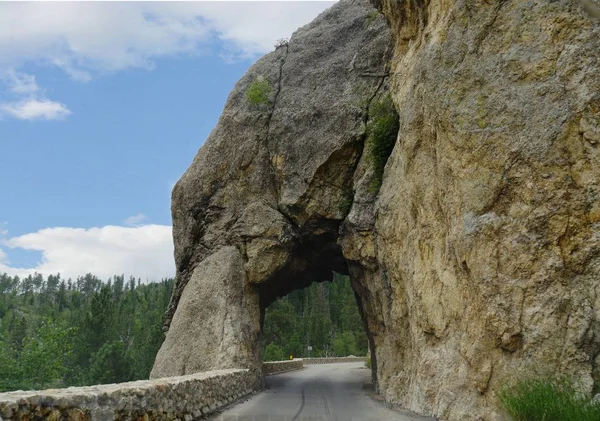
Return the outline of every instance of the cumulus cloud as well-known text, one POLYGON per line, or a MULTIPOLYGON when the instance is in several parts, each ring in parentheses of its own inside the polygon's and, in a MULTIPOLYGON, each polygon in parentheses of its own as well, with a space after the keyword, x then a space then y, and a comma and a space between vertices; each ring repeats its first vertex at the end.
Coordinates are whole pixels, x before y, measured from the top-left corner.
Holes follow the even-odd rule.
POLYGON ((245 55, 259 54, 270 50, 277 39, 290 36, 294 30, 310 21, 319 13, 330 6, 333 2, 129 2, 125 3, 109 2, 8 2, 0 4, 0 68, 17 68, 24 63, 33 61, 59 67, 76 79, 89 80, 95 73, 115 71, 131 67, 152 68, 152 60, 161 57, 185 54, 197 54, 217 39, 229 44, 232 48, 245 55))
POLYGON ((98 75, 130 68, 153 68, 155 59, 163 57, 202 54, 209 50, 216 39, 221 42, 222 50, 218 54, 227 60, 251 57, 271 50, 276 40, 289 37, 295 29, 309 22, 334 2, 280 2, 0 2, 0 87, 14 96, 0 100, 0 116, 28 120, 57 120, 65 118, 72 113, 65 104, 47 99, 33 75, 15 71, 27 63, 41 64, 60 68, 74 80, 88 82, 98 75))
POLYGON ((139 277, 143 280, 155 280, 174 275, 173 248, 170 226, 160 225, 145 225, 136 227, 108 226, 87 229, 62 227, 50 228, 8 239, 2 242, 7 250, 20 248, 25 250, 42 252, 42 260, 35 265, 27 268, 18 268, 10 265, 5 251, 0 250, 0 273, 5 272, 11 275, 26 276, 31 273, 38 272, 44 275, 60 273, 65 278, 73 278, 90 273, 105 279, 116 274, 139 277))
POLYGON ((47 99, 44 92, 38 85, 34 75, 18 72, 11 68, 0 73, 0 85, 3 85, 3 99, 0 103, 0 118, 5 117, 9 117, 24 120, 60 120, 65 118, 72 113, 65 104, 47 99))
POLYGON ((244 57, 249 57, 267 52, 272 50, 277 40, 290 37, 295 30, 311 21, 320 13, 335 3, 333 2, 295 2, 277 1, 279 2, 219 2, 179 3, 178 6, 183 10, 187 9, 201 15, 214 33, 221 40, 229 44, 229 53, 244 57))
POLYGON ((64 119, 72 113, 64 104, 57 102, 45 99, 30 98, 28 99, 0 104, 0 113, 22 120, 33 120, 37 119, 50 120, 57 120, 64 119))

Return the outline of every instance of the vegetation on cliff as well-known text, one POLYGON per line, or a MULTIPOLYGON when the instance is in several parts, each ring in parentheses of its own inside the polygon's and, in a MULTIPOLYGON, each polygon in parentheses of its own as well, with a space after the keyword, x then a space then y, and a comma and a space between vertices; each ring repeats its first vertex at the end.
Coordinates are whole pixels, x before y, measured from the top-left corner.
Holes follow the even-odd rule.
POLYGON ((256 78, 250 85, 248 89, 245 94, 246 99, 249 104, 255 106, 268 105, 270 101, 270 97, 272 89, 269 83, 265 80, 261 78, 256 78))
POLYGON ((572 382, 562 379, 527 379, 519 382, 515 385, 505 388, 500 394, 500 399, 503 407, 515 421, 548 421, 552 420, 569 421, 595 421, 600 420, 600 404, 592 403, 588 397, 580 393, 572 382))
POLYGON ((386 163, 394 147, 399 128, 399 117, 392 100, 389 95, 380 100, 371 104, 369 110, 369 120, 367 126, 367 142, 374 171, 374 174, 371 186, 371 190, 375 192, 379 191, 382 183, 383 175, 386 163))

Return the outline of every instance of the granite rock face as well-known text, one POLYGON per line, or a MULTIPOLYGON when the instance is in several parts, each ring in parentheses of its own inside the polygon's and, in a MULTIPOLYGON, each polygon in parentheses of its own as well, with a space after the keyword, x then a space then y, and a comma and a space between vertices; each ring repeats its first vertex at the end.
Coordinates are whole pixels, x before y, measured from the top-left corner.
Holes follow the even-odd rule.
POLYGON ((600 384, 600 33, 598 2, 562 0, 377 0, 378 15, 364 2, 342 1, 295 34, 291 41, 258 61, 231 94, 217 127, 173 191, 173 217, 178 281, 169 312, 170 328, 152 375, 175 375, 197 370, 233 367, 259 368, 260 313, 273 299, 310 283, 330 279, 331 270, 350 274, 367 327, 379 388, 385 398, 417 412, 451 420, 505 420, 498 406, 497 391, 520 375, 549 372, 574 376, 588 393, 600 384), (368 127, 377 118, 372 111, 390 93, 398 112, 399 132, 379 184, 368 127), (271 88, 269 102, 251 105, 244 94, 255 80, 267 80, 271 88))
POLYGON ((333 271, 348 272, 347 266, 337 241, 340 226, 350 208, 354 173, 362 156, 370 104, 387 94, 387 73, 391 50, 391 39, 384 19, 366 0, 343 2, 334 6, 308 25, 296 31, 290 40, 259 60, 237 84, 229 97, 218 124, 173 190, 172 207, 177 281, 167 316, 168 332, 153 369, 152 377, 171 376, 218 368, 252 368, 260 371, 260 327, 262 310, 276 298, 316 281, 331 280, 333 271), (248 95, 258 86, 262 86, 258 100, 248 95))
POLYGON ((260 328, 258 321, 260 313, 258 300, 256 296, 245 283, 243 259, 235 247, 222 247, 198 264, 192 273, 183 296, 179 302, 178 310, 171 324, 171 332, 186 332, 185 339, 170 334, 163 344, 155 362, 155 366, 152 372, 152 378, 194 373, 214 368, 253 367, 248 361, 255 361, 254 344, 257 340, 260 328), (183 340, 187 350, 180 349, 183 340))
POLYGON ((456 420, 503 419, 497 408, 497 391, 518 375, 525 376, 538 372, 562 373, 576 378, 587 392, 600 382, 600 178, 598 132, 600 125, 600 26, 596 17, 575 1, 383 1, 377 4, 389 21, 395 39, 391 91, 401 119, 396 147, 387 163, 383 184, 377 200, 374 237, 377 265, 374 270, 358 261, 355 278, 364 286, 363 300, 375 338, 380 388, 385 397, 418 412, 456 420))

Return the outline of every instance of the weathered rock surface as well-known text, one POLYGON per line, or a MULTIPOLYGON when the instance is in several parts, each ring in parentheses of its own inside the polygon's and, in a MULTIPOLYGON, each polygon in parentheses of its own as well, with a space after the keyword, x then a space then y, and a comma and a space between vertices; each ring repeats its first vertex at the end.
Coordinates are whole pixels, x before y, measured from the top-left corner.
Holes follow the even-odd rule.
POLYGON ((239 367, 260 368, 259 342, 261 310, 276 298, 315 281, 331 279, 333 270, 348 272, 340 247, 336 243, 340 225, 351 205, 353 176, 362 154, 369 103, 385 94, 387 66, 391 51, 391 39, 384 20, 367 1, 351 1, 336 5, 293 35, 290 41, 258 61, 238 83, 230 95, 219 122, 189 168, 173 189, 172 205, 177 281, 168 316, 170 327, 153 369, 152 377, 185 374, 202 370, 239 367), (245 96, 255 81, 267 81, 271 89, 268 103, 253 103, 245 96))
POLYGON ((451 420, 505 420, 498 407, 497 392, 517 376, 541 371, 575 376, 588 393, 600 383, 600 134, 600 27, 594 1, 378 0, 377 5, 389 23, 394 41, 389 88, 399 115, 399 132, 379 190, 366 128, 374 105, 386 94, 389 39, 386 25, 363 1, 343 1, 295 34, 289 43, 258 61, 232 92, 219 123, 173 192, 173 218, 178 281, 168 316, 172 322, 154 369, 153 376, 225 367, 259 367, 260 313, 274 298, 313 282, 329 279, 332 270, 350 274, 368 327, 380 391, 387 399, 421 413, 451 420), (244 95, 255 78, 264 78, 273 87, 269 104, 250 105, 244 95))
POLYGON ((390 22, 395 41, 391 89, 400 117, 400 132, 377 200, 375 234, 377 268, 365 270, 365 263, 353 272, 366 291, 361 295, 376 342, 379 385, 385 397, 418 412, 458 420, 503 418, 497 408, 497 391, 517 376, 526 376, 538 371, 573 375, 589 393, 600 380, 598 368, 600 349, 600 174, 597 130, 600 125, 600 25, 574 1, 382 1, 379 6, 390 22))
POLYGON ((152 378, 193 373, 213 368, 251 367, 250 361, 254 361, 254 344, 257 340, 260 331, 259 318, 260 313, 258 300, 256 294, 245 290, 250 288, 245 284, 243 259, 236 248, 230 246, 221 248, 201 262, 194 270, 186 287, 186 292, 179 302, 178 310, 171 324, 171 332, 186 332, 185 342, 187 349, 185 353, 180 349, 181 339, 172 335, 164 342, 156 360, 152 378))

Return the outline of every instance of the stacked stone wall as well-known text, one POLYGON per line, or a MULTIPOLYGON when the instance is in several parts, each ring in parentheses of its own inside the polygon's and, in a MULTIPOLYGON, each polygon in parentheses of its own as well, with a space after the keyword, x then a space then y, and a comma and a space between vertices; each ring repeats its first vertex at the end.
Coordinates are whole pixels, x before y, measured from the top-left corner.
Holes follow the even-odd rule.
POLYGON ((327 358, 302 358, 304 365, 323 364, 336 363, 359 362, 365 362, 367 357, 331 357, 327 358))
POLYGON ((302 368, 306 365, 339 363, 358 362, 365 362, 367 357, 351 357, 339 357, 317 358, 307 358, 269 362, 263 363, 263 374, 268 375, 277 374, 289 371, 297 370, 302 368))
MULTIPOLYGON (((204 372, 183 376, 114 384, 35 391, 17 391, 0 394, 0 421, 44 420, 53 421, 109 421, 116 420, 131 421, 135 420, 152 421, 191 421, 203 418, 253 392, 257 383, 256 376, 248 370, 240 369, 228 369, 204 372)), ((298 359, 263 363, 263 374, 269 375, 302 369, 305 364, 320 364, 364 361, 365 357, 345 357, 343 358, 316 358, 298 359)))
POLYGON ((292 360, 267 362, 263 363, 263 375, 269 375, 276 374, 290 371, 302 369, 303 367, 303 359, 294 359, 292 360))
POLYGON ((257 377, 248 370, 236 369, 212 371, 183 376, 125 383, 38 391, 19 391, 0 394, 0 421, 15 420, 82 421, 104 421, 121 420, 168 421, 172 420, 189 421, 200 419, 216 411, 253 392, 257 377))

